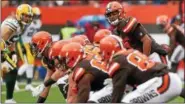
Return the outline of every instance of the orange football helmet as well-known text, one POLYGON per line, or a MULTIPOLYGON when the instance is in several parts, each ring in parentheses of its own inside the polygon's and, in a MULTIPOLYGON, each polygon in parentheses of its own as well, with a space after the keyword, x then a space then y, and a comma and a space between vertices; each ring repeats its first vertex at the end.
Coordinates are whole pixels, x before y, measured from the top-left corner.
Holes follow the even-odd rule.
POLYGON ((94 36, 94 44, 99 44, 101 39, 102 39, 106 36, 111 35, 111 31, 107 29, 101 29, 97 31, 94 36))
POLYGON ((76 42, 81 44, 83 46, 87 45, 86 44, 86 40, 80 35, 76 36, 75 35, 72 39, 71 37, 72 42, 76 42))
POLYGON ((122 49, 126 49, 123 47, 122 39, 114 35, 109 35, 111 36, 108 36, 104 38, 100 41, 100 52, 102 56, 102 58, 105 60, 103 61, 107 61, 110 62, 112 59, 113 54, 122 49))
POLYGON ((70 41, 68 40, 61 40, 56 42, 51 46, 51 48, 49 50, 49 58, 52 60, 59 56, 59 54, 61 50, 64 45, 70 43, 70 41))
POLYGON ((36 33, 32 36, 31 44, 32 50, 35 55, 42 54, 42 53, 45 49, 45 48, 51 44, 52 42, 52 38, 51 34, 45 31, 41 31, 36 33))
POLYGON ((105 16, 110 24, 115 26, 116 25, 118 24, 122 17, 123 18, 125 16, 125 12, 122 5, 118 2, 116 1, 111 1, 113 2, 109 2, 106 7, 105 16))
POLYGON ((82 58, 86 58, 84 57, 86 56, 84 52, 83 47, 80 43, 72 42, 68 44, 65 44, 60 52, 59 57, 62 58, 64 63, 67 68, 71 68, 75 67, 75 66, 82 58))
POLYGON ((80 38, 81 36, 82 40, 83 38, 86 44, 91 44, 91 43, 86 35, 79 35, 80 38))

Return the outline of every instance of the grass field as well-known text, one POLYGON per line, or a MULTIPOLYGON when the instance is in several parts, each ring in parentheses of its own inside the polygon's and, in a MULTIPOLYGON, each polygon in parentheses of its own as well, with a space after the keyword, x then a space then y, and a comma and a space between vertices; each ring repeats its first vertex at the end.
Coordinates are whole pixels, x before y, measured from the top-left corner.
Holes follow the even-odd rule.
MULTIPOLYGON (((36 102, 37 98, 33 97, 32 98, 31 92, 27 91, 24 90, 25 85, 21 85, 19 86, 21 90, 19 91, 15 91, 14 96, 14 100, 18 102, 16 103, 31 103, 36 102)), ((52 87, 48 97, 46 101, 46 103, 65 103, 65 101, 60 92, 58 88, 59 87, 53 86, 55 87, 52 87)), ((1 98, 1 103, 4 103, 6 95, 6 91, 5 93, 6 88, 4 84, 2 87, 1 98)), ((180 97, 178 97, 170 101, 170 103, 184 103, 184 99, 180 97)))

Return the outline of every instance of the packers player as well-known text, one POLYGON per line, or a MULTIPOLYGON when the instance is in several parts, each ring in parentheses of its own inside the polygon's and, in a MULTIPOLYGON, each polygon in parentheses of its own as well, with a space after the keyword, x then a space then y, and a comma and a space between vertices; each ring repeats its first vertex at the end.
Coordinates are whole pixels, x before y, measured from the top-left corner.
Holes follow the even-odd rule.
POLYGON ((16 73, 17 73, 16 67, 18 66, 16 64, 17 60, 17 56, 13 48, 14 47, 9 47, 8 49, 1 51, 1 73, 2 77, 6 84, 6 99, 5 103, 13 103, 17 101, 13 100, 13 95, 14 87, 11 87, 15 85, 15 80, 12 79, 16 79, 17 75, 16 73))
POLYGON ((17 73, 17 68, 11 57, 5 52, 10 46, 14 47, 15 44, 14 44, 18 39, 18 37, 26 28, 32 21, 33 17, 33 13, 32 8, 30 5, 26 4, 22 4, 18 6, 16 10, 16 15, 11 17, 8 17, 2 22, 1 27, 1 33, 2 39, 0 40, 1 52, 2 56, 6 56, 4 57, 4 61, 7 61, 12 67, 13 65, 13 70, 7 71, 5 71, 6 76, 10 76, 5 78, 6 81, 7 95, 5 103, 15 103, 15 101, 13 99, 13 92, 16 79, 17 73), (13 76, 15 77, 12 77, 13 76))
POLYGON ((41 16, 41 12, 39 8, 38 7, 34 7, 32 8, 33 12, 33 20, 32 22, 23 33, 19 38, 19 40, 16 45, 18 54, 19 54, 20 58, 23 62, 23 65, 19 68, 18 73, 19 76, 22 76, 26 71, 27 83, 27 84, 25 88, 27 90, 29 90, 32 86, 31 84, 33 76, 34 62, 34 58, 32 54, 30 49, 31 49, 29 44, 31 41, 32 35, 36 33, 38 31, 39 31, 42 25, 40 18, 41 16))

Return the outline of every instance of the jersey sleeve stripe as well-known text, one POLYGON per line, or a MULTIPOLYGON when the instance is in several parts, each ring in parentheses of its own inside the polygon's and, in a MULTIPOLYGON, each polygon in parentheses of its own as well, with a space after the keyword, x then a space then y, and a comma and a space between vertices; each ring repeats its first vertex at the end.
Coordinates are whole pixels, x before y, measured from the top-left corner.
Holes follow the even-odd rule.
POLYGON ((116 71, 120 68, 120 64, 116 63, 113 63, 110 67, 108 73, 110 77, 112 77, 116 71))
POLYGON ((16 29, 9 25, 7 25, 11 30, 16 31, 16 29))
POLYGON ((4 22, 7 23, 11 25, 15 28, 16 28, 18 27, 14 24, 8 21, 4 22))
POLYGON ((86 71, 82 68, 78 68, 75 73, 74 80, 77 81, 82 77, 85 72, 86 71))
POLYGON ((16 31, 17 27, 11 23, 9 22, 5 22, 6 25, 10 27, 13 31, 16 31))
POLYGON ((136 21, 136 18, 132 18, 123 29, 123 32, 128 33, 133 26, 136 21))

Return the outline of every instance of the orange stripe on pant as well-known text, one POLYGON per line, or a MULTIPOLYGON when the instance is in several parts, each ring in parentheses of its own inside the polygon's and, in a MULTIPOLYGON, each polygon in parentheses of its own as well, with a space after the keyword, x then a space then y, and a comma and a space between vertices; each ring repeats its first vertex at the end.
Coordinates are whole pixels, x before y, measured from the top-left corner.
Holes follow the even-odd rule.
POLYGON ((169 74, 165 74, 162 78, 162 82, 161 86, 157 88, 157 91, 161 94, 168 90, 170 82, 169 74))

